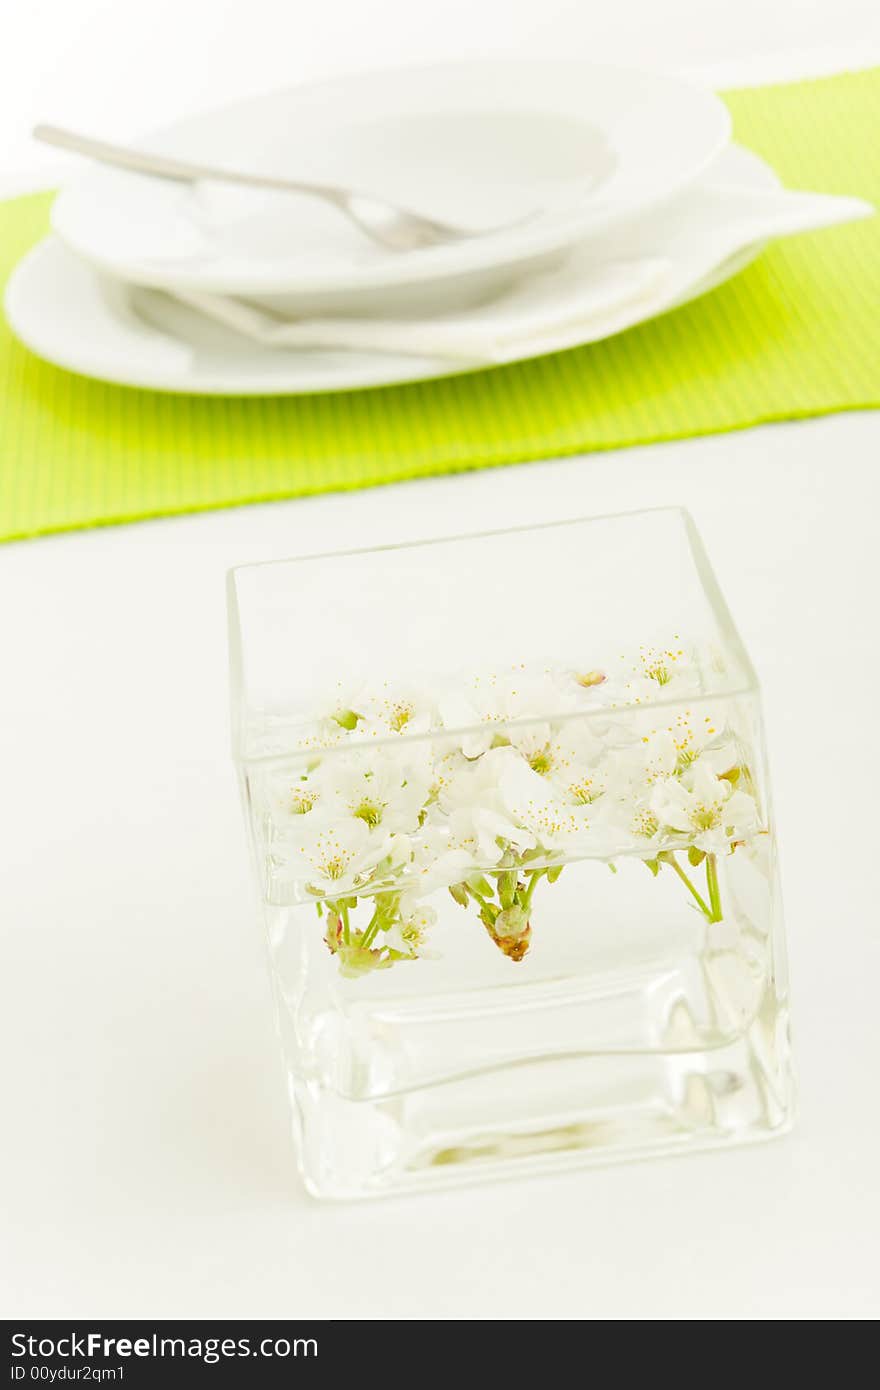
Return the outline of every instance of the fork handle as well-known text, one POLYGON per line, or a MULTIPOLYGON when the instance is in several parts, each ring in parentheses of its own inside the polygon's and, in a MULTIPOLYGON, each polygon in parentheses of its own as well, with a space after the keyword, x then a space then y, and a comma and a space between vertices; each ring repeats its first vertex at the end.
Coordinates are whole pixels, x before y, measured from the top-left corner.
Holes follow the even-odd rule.
POLYGON ((245 187, 304 193, 323 198, 338 207, 344 204, 345 194, 332 186, 284 179, 258 174, 210 167, 164 155, 143 151, 90 138, 69 130, 51 125, 39 124, 33 130, 34 138, 44 143, 90 157, 100 162, 140 173, 182 182, 212 180, 245 187))

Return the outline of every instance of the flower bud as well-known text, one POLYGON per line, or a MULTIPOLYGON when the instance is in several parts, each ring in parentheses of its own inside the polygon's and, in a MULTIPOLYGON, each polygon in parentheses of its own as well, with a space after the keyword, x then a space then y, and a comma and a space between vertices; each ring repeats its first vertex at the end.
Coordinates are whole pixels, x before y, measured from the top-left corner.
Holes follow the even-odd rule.
POLYGON ((514 905, 518 883, 516 870, 508 870, 498 875, 498 887, 499 897, 503 910, 511 909, 514 905))
POLYGON ((495 931, 499 936, 508 937, 516 937, 522 934, 528 925, 528 915, 520 906, 512 906, 499 913, 495 920, 494 927, 495 931))
POLYGON ((336 913, 328 910, 326 930, 324 936, 324 941, 331 953, 337 953, 340 947, 342 936, 342 922, 340 916, 336 913))

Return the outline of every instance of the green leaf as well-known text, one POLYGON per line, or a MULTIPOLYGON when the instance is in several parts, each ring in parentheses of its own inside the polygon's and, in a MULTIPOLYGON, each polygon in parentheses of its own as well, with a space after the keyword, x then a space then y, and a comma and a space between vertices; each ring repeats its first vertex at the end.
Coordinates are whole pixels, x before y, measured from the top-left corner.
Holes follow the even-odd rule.
POLYGON ((546 876, 549 883, 556 883, 562 872, 564 867, 562 864, 548 869, 546 872, 546 876))

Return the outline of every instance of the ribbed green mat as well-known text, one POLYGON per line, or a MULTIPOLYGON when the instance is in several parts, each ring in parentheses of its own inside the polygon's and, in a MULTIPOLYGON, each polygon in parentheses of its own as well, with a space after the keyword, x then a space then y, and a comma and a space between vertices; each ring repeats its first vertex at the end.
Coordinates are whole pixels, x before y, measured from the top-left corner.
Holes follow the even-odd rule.
MULTIPOLYGON (((815 415, 880 404, 880 217, 783 241, 737 278, 697 302, 611 340, 530 362, 441 381, 353 393, 282 399, 198 399, 101 385, 42 364, 13 341, 5 324, 0 325, 0 540, 79 527, 375 484, 447 472, 736 429, 771 420, 815 415)), ((880 204, 880 68, 827 79, 728 93, 737 139, 769 160, 788 186, 859 196, 880 204)), ((0 204, 0 280, 46 229, 50 196, 43 194, 0 204)))

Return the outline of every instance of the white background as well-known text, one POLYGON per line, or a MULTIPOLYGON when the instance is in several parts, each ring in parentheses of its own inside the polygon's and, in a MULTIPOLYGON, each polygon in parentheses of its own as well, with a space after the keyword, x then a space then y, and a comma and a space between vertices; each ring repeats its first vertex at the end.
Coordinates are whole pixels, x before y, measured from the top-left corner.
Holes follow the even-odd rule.
MULTIPOLYGON (((854 414, 712 438, 39 540, 0 548, 0 874, 4 968, 0 1020, 6 1092, 2 1199, 10 1218, 0 1312, 10 1317, 208 1317, 865 1318, 880 1313, 876 1252, 880 1234, 880 1121, 878 1117, 880 918, 877 907, 876 611, 879 579, 880 419, 854 414), (319 1206, 303 1196, 294 1172, 269 993, 227 745, 224 571, 232 564, 345 545, 677 502, 692 508, 763 682, 780 830, 793 977, 802 1116, 795 1134, 775 1145, 359 1206, 319 1206)), ((418 2, 219 0, 32 0, 4 15, 4 77, 0 93, 0 178, 30 177, 44 158, 25 138, 33 120, 52 118, 120 138, 188 109, 298 77, 398 59, 462 53, 561 53, 653 66, 706 69, 723 82, 834 66, 861 53, 870 62, 879 40, 875 0, 663 0, 422 0, 418 2)))

